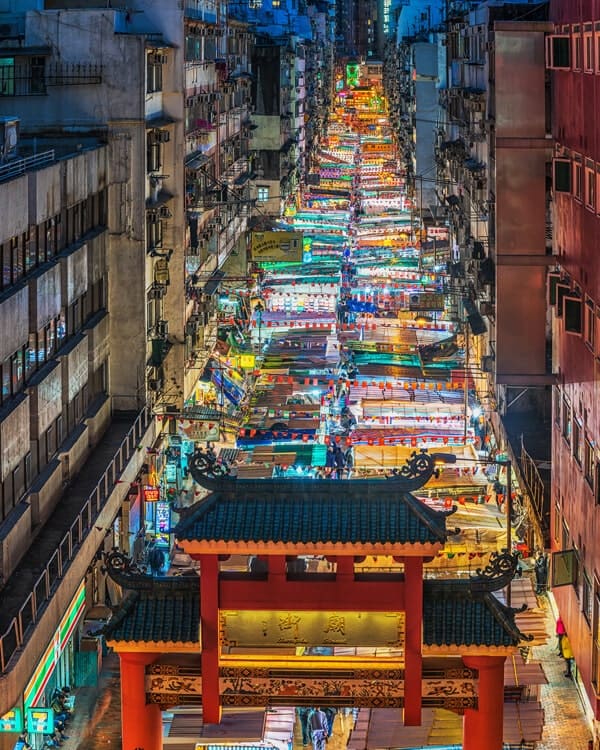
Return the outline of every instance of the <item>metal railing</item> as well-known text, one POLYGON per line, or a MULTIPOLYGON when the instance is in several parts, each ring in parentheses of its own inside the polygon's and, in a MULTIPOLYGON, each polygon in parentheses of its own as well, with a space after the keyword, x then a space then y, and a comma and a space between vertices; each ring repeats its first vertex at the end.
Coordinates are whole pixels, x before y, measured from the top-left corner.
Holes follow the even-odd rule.
POLYGON ((144 407, 137 417, 97 484, 90 494, 83 508, 57 547, 49 561, 34 585, 31 592, 8 628, 0 638, 0 674, 7 671, 11 660, 19 649, 24 645, 44 611, 48 603, 94 524, 95 520, 104 506, 131 456, 135 454, 141 439, 151 420, 151 413, 148 407, 144 407))
POLYGON ((532 508, 544 531, 545 486, 536 463, 526 450, 522 440, 521 449, 520 464, 524 479, 528 492, 532 508))
POLYGON ((55 151, 52 149, 42 153, 19 159, 13 160, 5 164, 0 166, 0 182, 19 176, 30 170, 39 169, 52 163, 55 161, 55 151))

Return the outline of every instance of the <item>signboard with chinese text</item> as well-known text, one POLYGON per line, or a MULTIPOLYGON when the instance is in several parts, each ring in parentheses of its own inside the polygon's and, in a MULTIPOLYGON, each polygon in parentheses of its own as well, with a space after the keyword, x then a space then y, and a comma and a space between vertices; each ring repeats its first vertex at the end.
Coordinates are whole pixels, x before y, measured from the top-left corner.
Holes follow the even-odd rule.
POLYGON ((191 441, 197 442, 210 441, 218 441, 220 438, 220 428, 218 420, 200 420, 180 419, 176 421, 179 434, 191 441))
POLYGON ((418 312, 437 311, 444 311, 444 295, 440 293, 436 293, 424 292, 425 293, 413 294, 410 295, 409 306, 409 310, 418 312))
POLYGON ((331 646, 402 647, 404 640, 405 616, 403 612, 388 613, 281 611, 239 611, 221 610, 220 615, 221 636, 223 644, 236 647, 281 646, 331 646))
POLYGON ((251 260, 255 262, 301 262, 303 251, 303 232, 273 231, 266 231, 264 232, 252 232, 251 247, 251 260))
POLYGON ((20 708, 14 708, 10 711, 9 711, 0 717, 0 732, 18 733, 23 731, 23 716, 20 708))
POLYGON ((160 498, 160 491, 159 487, 145 486, 144 489, 144 500, 147 502, 157 502, 160 498))
POLYGON ((240 354, 239 357, 239 364, 242 369, 254 369, 255 365, 255 360, 256 358, 254 354, 240 354))
POLYGON ((26 712, 27 722, 27 732, 31 734, 54 734, 55 729, 54 724, 54 713, 53 709, 45 707, 29 707, 26 712))
POLYGON ((448 227, 442 226, 431 226, 426 228, 427 239, 433 240, 433 239, 437 240, 446 241, 449 239, 449 231, 448 227))

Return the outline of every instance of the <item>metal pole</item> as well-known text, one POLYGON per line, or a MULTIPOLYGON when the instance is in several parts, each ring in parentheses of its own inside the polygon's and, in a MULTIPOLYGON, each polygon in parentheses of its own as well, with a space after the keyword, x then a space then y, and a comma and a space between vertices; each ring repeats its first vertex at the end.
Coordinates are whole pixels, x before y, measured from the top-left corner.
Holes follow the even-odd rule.
POLYGON ((465 320, 465 359, 464 382, 464 445, 466 445, 467 435, 468 402, 468 379, 469 357, 469 336, 468 332, 469 328, 469 323, 465 320))
MULTIPOLYGON (((511 526, 512 510, 512 462, 508 458, 505 464, 506 466, 507 495, 506 500, 506 520, 507 524, 506 539, 506 545, 509 554, 512 554, 512 530, 511 526)), ((507 605, 511 606, 511 582, 508 583, 506 594, 507 605)))

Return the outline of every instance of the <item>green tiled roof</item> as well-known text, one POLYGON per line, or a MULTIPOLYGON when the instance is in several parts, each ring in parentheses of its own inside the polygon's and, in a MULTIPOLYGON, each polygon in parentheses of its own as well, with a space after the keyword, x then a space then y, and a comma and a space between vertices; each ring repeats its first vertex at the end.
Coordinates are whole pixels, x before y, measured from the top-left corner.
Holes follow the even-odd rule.
POLYGON ((503 605, 490 591, 474 593, 469 580, 447 581, 425 580, 424 585, 423 624, 423 644, 431 646, 485 646, 510 647, 517 646, 523 638, 515 624, 514 610, 503 605))
POLYGON ((215 492, 191 508, 176 526, 175 533, 178 540, 262 543, 271 541, 292 544, 322 543, 377 544, 428 544, 443 543, 446 539, 446 514, 433 510, 409 493, 395 493, 386 481, 361 481, 333 482, 290 479, 283 482, 260 481, 243 483, 231 482, 231 489, 215 492))
MULTIPOLYGON (((514 611, 501 604, 492 593, 474 594, 470 591, 469 580, 448 582, 449 586, 440 594, 439 581, 424 581, 423 629, 423 644, 431 646, 468 647, 478 646, 491 647, 516 647, 523 638, 515 626, 514 611)), ((162 642, 199 644, 200 612, 198 580, 188 591, 170 590, 164 579, 160 586, 155 585, 152 589, 129 591, 118 612, 102 630, 108 641, 151 643, 162 642)))
POLYGON ((136 590, 128 592, 117 613, 102 630, 107 641, 126 642, 143 642, 199 643, 200 611, 198 578, 194 590, 184 591, 154 590, 136 590))

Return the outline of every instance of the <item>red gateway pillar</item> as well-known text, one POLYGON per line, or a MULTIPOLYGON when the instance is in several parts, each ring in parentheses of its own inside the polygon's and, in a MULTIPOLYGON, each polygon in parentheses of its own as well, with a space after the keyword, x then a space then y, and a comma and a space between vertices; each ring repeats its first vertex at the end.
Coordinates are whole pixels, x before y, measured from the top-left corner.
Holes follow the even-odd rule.
POLYGON ((423 601, 423 563, 422 558, 404 557, 405 590, 405 668, 404 691, 404 725, 409 726, 421 726, 422 690, 422 623, 423 601))
POLYGON ((162 750, 162 717, 160 707, 155 704, 146 704, 145 667, 156 660, 158 654, 120 652, 121 697, 122 750, 162 750))
POLYGON ((505 656, 465 656, 462 660, 466 667, 478 670, 478 710, 468 709, 464 713, 463 728, 463 750, 502 750, 503 744, 504 671, 505 656))
POLYGON ((217 555, 199 555, 201 576, 200 595, 201 635, 201 663, 203 724, 220 724, 221 716, 219 675, 219 564, 217 555))

